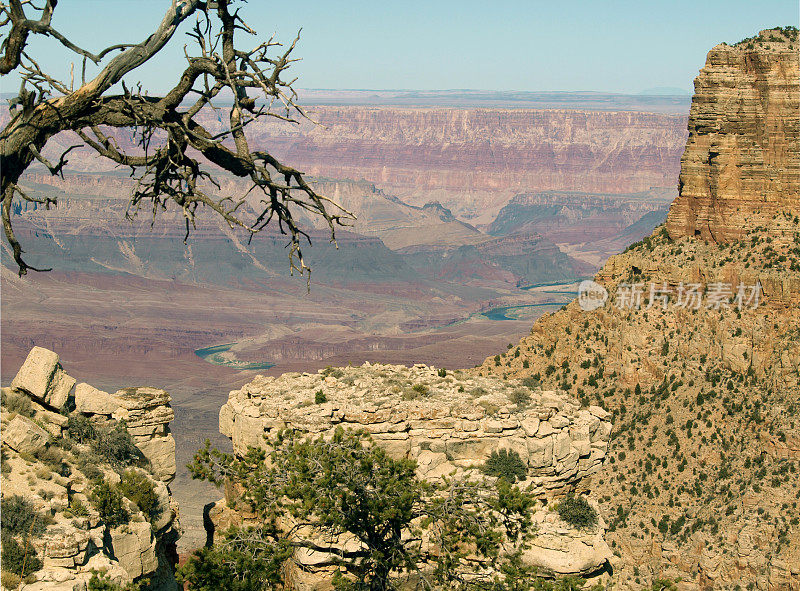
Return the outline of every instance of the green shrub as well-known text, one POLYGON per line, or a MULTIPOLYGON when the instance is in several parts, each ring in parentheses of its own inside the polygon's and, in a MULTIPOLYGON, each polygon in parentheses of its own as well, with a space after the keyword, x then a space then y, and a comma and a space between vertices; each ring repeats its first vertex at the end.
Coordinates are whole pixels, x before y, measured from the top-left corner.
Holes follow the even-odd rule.
POLYGON ((12 471, 12 467, 9 461, 9 457, 4 447, 0 451, 0 472, 5 475, 10 473, 12 471))
POLYGON ((531 399, 531 395, 529 390, 521 389, 516 389, 508 394, 509 401, 520 407, 524 407, 529 403, 531 399))
POLYGON ((0 574, 0 583, 4 589, 17 589, 22 582, 22 578, 19 576, 10 572, 4 571, 0 574))
POLYGON ((97 437, 97 433, 94 425, 85 415, 74 413, 69 415, 67 423, 67 431, 70 438, 79 443, 88 444, 94 441, 97 437))
POLYGON ((446 369, 442 368, 441 368, 437 370, 437 376, 443 378, 447 376, 447 372, 446 369))
POLYGON ((124 422, 118 422, 111 427, 94 423, 81 414, 73 413, 68 417, 67 430, 70 438, 79 443, 88 444, 94 452, 117 468, 126 467, 132 465, 141 465, 145 462, 145 458, 136 446, 132 437, 127 430, 124 422))
POLYGON ((324 392, 320 389, 315 392, 315 403, 317 404, 321 404, 327 402, 327 397, 324 392))
POLYGON ((26 576, 41 569, 42 563, 30 542, 26 537, 21 544, 11 534, 4 530, 0 536, 0 542, 2 551, 1 555, 1 561, 2 569, 22 577, 26 576))
POLYGON ((518 452, 512 450, 503 449, 493 451, 481 470, 487 475, 505 479, 512 483, 516 482, 517 479, 524 480, 527 474, 527 466, 522 460, 518 452))
POLYGON ((336 378, 340 378, 345 375, 342 369, 336 368, 331 367, 333 366, 328 366, 323 370, 322 374, 326 377, 330 376, 336 378))
POLYGON ((149 580, 145 579, 138 581, 129 583, 122 586, 109 579, 105 572, 100 572, 93 570, 91 579, 88 582, 87 591, 138 591, 149 586, 149 580))
POLYGON ((88 509, 80 499, 76 498, 71 498, 69 509, 73 515, 77 517, 81 517, 88 516, 89 512, 88 509))
POLYGON ((110 463, 116 467, 123 467, 143 463, 144 458, 141 452, 135 444, 132 437, 128 432, 124 424, 125 423, 119 422, 111 429, 102 429, 98 431, 98 436, 93 445, 96 452, 104 456, 110 463))
POLYGON ((135 470, 129 469, 122 474, 120 482, 117 489, 126 497, 136 504, 143 513, 151 520, 158 515, 159 507, 158 497, 155 492, 155 488, 151 480, 144 474, 135 470))
POLYGON ((576 528, 582 529, 590 527, 596 524, 598 517, 597 513, 591 505, 582 497, 575 497, 570 495, 558 504, 557 511, 560 517, 567 523, 576 528))
POLYGON ((414 391, 420 394, 424 395, 428 393, 429 392, 429 388, 427 385, 423 384, 415 384, 412 388, 414 391))
POLYGON ((32 417, 33 413, 30 399, 26 395, 13 392, 9 392, 3 391, 1 395, 2 406, 10 413, 16 413, 28 417, 32 417))
POLYGON ((50 468, 54 472, 65 477, 71 475, 71 469, 65 461, 65 454, 63 450, 57 447, 51 446, 37 449, 33 454, 38 460, 50 468))
POLYGON ((19 495, 5 496, 0 503, 0 513, 2 513, 2 530, 11 534, 28 535, 41 535, 48 525, 54 522, 50 515, 38 512, 30 501, 19 495))
POLYGON ((87 453, 81 454, 78 457, 77 462, 79 470, 85 475, 88 480, 93 482, 95 481, 102 480, 103 474, 98 467, 98 464, 102 462, 102 458, 95 453, 91 452, 87 453))
POLYGON ((129 515, 123 504, 122 495, 105 481, 100 481, 90 495, 90 499, 94 507, 99 513, 101 518, 108 527, 115 527, 128 521, 129 515))
POLYGON ((284 562, 292 556, 292 549, 286 540, 274 540, 264 535, 257 528, 239 529, 234 527, 222 533, 221 540, 209 548, 203 548, 195 551, 185 564, 178 570, 177 577, 180 584, 187 584, 192 591, 260 591, 266 589, 285 588, 281 584, 283 580, 282 573, 284 562))
POLYGON ((534 376, 530 376, 523 378, 521 382, 523 386, 527 387, 533 390, 540 387, 540 378, 538 374, 534 376))

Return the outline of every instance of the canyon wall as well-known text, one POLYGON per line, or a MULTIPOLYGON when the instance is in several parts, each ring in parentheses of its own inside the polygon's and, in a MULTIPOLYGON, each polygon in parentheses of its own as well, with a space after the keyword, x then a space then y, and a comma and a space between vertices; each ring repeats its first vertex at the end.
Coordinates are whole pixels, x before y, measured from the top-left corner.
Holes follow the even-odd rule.
POLYGON ((646 190, 654 186, 673 186, 686 136, 684 116, 634 112, 594 112, 561 110, 423 109, 376 107, 317 107, 309 108, 310 116, 321 123, 318 127, 306 122, 296 127, 265 121, 249 128, 256 143, 271 147, 274 153, 313 175, 368 180, 398 193, 406 200, 420 205, 436 197, 463 219, 479 217, 486 206, 493 208, 519 191, 560 190, 618 193, 646 190))
POLYGON ((695 83, 689 123, 689 139, 682 157, 678 198, 670 210, 667 227, 672 238, 696 234, 704 239, 724 242, 739 238, 752 229, 763 225, 777 213, 785 211, 795 213, 800 205, 800 67, 796 30, 788 34, 774 28, 732 46, 723 43, 711 49, 695 83))
POLYGON ((712 49, 697 82, 689 126, 691 134, 682 161, 680 195, 671 207, 667 225, 609 260, 595 278, 592 293, 608 296, 593 308, 582 298, 540 319, 522 341, 497 357, 488 357, 475 374, 540 379, 544 388, 560 387, 576 395, 585 405, 598 403, 612 413, 615 429, 609 448, 609 466, 595 490, 607 501, 600 506, 609 524, 608 540, 621 557, 613 575, 619 589, 661 588, 667 578, 686 591, 747 588, 767 591, 800 590, 800 526, 795 516, 800 480, 797 451, 800 438, 797 401, 800 373, 800 265, 800 218, 798 214, 798 89, 797 28, 767 30, 732 47, 723 44, 712 49), (698 296, 686 298, 692 287, 698 296))

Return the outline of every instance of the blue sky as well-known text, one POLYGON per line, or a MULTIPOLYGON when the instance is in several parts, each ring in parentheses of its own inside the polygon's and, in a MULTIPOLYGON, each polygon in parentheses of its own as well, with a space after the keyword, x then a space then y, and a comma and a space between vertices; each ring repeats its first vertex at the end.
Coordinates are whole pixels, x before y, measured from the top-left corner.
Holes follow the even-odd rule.
MULTIPOLYGON (((304 60, 294 66, 299 88, 364 89, 470 89, 538 91, 585 90, 634 93, 655 87, 676 87, 689 91, 708 50, 720 41, 734 42, 774 25, 798 25, 798 0, 671 0, 645 1, 617 0, 481 0, 454 0, 346 1, 294 0, 282 3, 253 0, 242 6, 242 15, 264 38, 275 32, 279 40, 290 41, 301 26, 303 30, 297 53, 304 60)), ((93 50, 122 41, 140 41, 156 26, 169 2, 162 0, 65 0, 58 4, 53 24, 81 45, 93 50)), ((139 69, 138 78, 155 93, 167 87, 184 66, 183 46, 189 39, 180 32, 155 61, 139 69)), ((38 41, 30 48, 45 64, 67 73, 69 62, 55 43, 38 41)), ((3 80, 3 92, 16 91, 16 82, 3 80)), ((239 41, 248 46, 256 41, 242 34, 239 41)))

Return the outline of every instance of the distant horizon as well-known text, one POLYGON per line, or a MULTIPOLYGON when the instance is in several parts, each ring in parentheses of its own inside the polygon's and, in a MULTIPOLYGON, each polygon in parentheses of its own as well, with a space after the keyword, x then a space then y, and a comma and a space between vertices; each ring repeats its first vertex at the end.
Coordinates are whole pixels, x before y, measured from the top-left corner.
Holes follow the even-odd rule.
MULTIPOLYGON (((292 65, 299 89, 428 91, 435 89, 463 89, 504 92, 589 92, 636 95, 667 88, 691 95, 692 83, 711 48, 722 42, 733 43, 771 27, 800 24, 800 8, 796 0, 764 0, 756 4, 748 0, 652 0, 643 4, 627 0, 550 2, 545 0, 499 0, 490 8, 477 0, 439 0, 433 3, 416 0, 387 4, 359 0, 343 3, 318 0, 297 0, 288 8, 265 10, 263 5, 252 3, 241 7, 241 15, 259 36, 240 35, 240 41, 248 47, 271 37, 287 45, 302 30, 294 55, 301 60, 292 65)), ((78 45, 94 51, 121 42, 141 41, 153 31, 169 6, 169 0, 139 0, 135 2, 106 2, 99 0, 76 0, 58 5, 52 25, 78 45)), ((186 22, 158 56, 133 72, 127 82, 141 81, 151 93, 161 93, 172 86, 186 66, 184 44, 193 54, 193 41, 185 35, 191 25, 186 22)), ((54 75, 69 81, 70 62, 80 65, 57 41, 34 36, 27 51, 54 75)), ((2 79, 3 92, 16 91, 20 80, 12 75, 2 79)))
MULTIPOLYGON (((687 115, 691 101, 691 95, 687 93, 668 94, 665 90, 680 90, 656 88, 637 93, 618 93, 590 90, 556 91, 514 91, 471 89, 366 89, 297 88, 298 104, 305 107, 348 107, 409 109, 424 108, 528 110, 629 111, 673 115, 687 115)), ((1 108, 6 106, 5 102, 15 97, 15 93, 0 92, 1 108)), ((231 99, 221 94, 214 100, 217 106, 229 105, 231 99)))

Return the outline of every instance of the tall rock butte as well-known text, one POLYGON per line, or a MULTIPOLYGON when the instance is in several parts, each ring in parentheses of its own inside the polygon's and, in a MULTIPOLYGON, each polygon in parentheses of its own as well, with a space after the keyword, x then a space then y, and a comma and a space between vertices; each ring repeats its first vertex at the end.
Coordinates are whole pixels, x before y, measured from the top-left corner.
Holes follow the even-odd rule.
POLYGON ((695 89, 688 126, 689 138, 681 160, 679 195, 669 213, 667 228, 672 238, 692 235, 717 242, 728 242, 761 225, 778 211, 797 210, 800 203, 800 68, 796 29, 770 29, 731 46, 723 43, 713 48, 694 83, 695 89))

